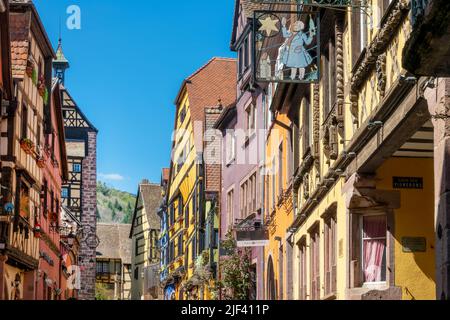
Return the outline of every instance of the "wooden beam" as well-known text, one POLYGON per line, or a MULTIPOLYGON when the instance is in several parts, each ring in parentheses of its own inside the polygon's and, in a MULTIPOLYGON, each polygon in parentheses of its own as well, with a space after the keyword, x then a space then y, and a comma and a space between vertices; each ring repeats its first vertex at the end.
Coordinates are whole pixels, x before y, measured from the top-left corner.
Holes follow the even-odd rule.
POLYGON ((407 142, 430 118, 427 101, 423 98, 417 98, 417 94, 415 90, 411 90, 409 94, 406 98, 396 109, 379 130, 372 138, 368 140, 365 146, 348 167, 348 174, 350 176, 357 172, 360 173, 374 173, 378 168, 407 142))

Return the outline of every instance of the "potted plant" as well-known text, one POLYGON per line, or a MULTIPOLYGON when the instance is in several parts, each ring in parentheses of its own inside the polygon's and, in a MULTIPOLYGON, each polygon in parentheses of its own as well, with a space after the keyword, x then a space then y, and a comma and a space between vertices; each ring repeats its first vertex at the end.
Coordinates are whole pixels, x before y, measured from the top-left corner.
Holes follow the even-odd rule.
POLYGON ((46 87, 44 75, 42 75, 39 77, 38 84, 38 91, 40 96, 43 97, 44 97, 46 89, 46 87))
POLYGON ((32 154, 34 150, 34 146, 33 142, 30 139, 26 138, 22 138, 20 142, 21 148, 28 154, 32 154))

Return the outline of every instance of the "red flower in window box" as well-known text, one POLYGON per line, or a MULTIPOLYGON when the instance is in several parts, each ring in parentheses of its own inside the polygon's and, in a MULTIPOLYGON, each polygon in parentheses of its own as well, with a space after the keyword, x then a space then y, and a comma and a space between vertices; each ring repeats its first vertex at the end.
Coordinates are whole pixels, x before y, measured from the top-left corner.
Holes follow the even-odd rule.
POLYGON ((24 152, 28 154, 32 154, 34 151, 34 144, 30 139, 26 138, 20 140, 20 145, 24 152))

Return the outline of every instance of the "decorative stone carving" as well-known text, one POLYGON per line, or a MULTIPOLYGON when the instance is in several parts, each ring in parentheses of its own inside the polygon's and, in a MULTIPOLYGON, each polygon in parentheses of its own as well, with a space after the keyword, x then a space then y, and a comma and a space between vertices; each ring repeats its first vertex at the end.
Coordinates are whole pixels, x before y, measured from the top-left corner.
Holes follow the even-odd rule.
POLYGON ((303 181, 303 195, 305 200, 308 200, 310 196, 310 176, 307 172, 307 174, 305 174, 303 181))
POLYGON ((385 22, 375 38, 367 49, 365 55, 354 72, 351 81, 350 97, 351 103, 351 111, 354 118, 355 124, 359 124, 359 106, 358 102, 359 92, 364 83, 376 65, 378 59, 386 50, 389 44, 396 35, 396 31, 399 27, 407 14, 409 8, 410 0, 397 0, 396 4, 392 8, 385 22))
POLYGON ((336 57, 336 76, 337 110, 336 115, 338 131, 341 137, 345 138, 344 120, 345 116, 344 111, 345 113, 344 103, 345 105, 345 95, 344 54, 344 20, 340 14, 335 21, 335 35, 336 57))
POLYGON ((329 115, 329 116, 324 125, 323 130, 323 135, 324 153, 327 159, 327 164, 331 164, 330 160, 336 160, 338 157, 339 149, 338 142, 339 144, 338 133, 338 128, 339 122, 336 115, 336 108, 334 108, 329 115))
POLYGON ((378 57, 376 64, 377 84, 377 88, 380 93, 381 97, 385 96, 386 85, 387 81, 386 68, 386 56, 387 58, 386 52, 378 57))
POLYGON ((317 160, 320 156, 320 88, 318 84, 315 84, 313 88, 313 142, 314 146, 313 155, 317 160))

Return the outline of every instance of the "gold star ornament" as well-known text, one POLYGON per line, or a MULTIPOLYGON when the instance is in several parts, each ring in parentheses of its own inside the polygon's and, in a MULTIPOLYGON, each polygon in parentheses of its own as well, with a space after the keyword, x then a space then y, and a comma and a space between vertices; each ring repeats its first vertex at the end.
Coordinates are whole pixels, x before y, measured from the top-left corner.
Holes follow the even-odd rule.
POLYGON ((267 36, 270 37, 273 31, 274 32, 279 32, 279 30, 277 27, 278 20, 274 20, 270 17, 269 16, 264 19, 259 19, 259 21, 261 24, 261 26, 259 30, 261 32, 266 32, 267 36))

